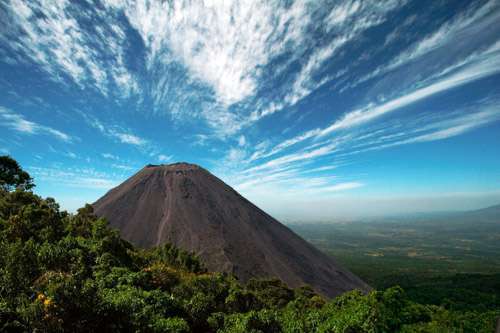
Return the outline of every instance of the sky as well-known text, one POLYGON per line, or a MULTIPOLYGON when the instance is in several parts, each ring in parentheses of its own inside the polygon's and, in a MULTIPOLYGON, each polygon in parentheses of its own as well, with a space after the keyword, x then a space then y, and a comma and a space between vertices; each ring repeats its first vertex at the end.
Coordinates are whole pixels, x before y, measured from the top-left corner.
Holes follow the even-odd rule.
POLYGON ((0 2, 0 152, 14 157, 35 178, 37 194, 56 198, 64 209, 72 211, 95 200, 148 164, 157 164, 184 161, 203 166, 269 213, 284 220, 333 220, 390 214, 473 209, 500 203, 500 1, 421 0, 268 1, 251 1, 5 0, 0 2))

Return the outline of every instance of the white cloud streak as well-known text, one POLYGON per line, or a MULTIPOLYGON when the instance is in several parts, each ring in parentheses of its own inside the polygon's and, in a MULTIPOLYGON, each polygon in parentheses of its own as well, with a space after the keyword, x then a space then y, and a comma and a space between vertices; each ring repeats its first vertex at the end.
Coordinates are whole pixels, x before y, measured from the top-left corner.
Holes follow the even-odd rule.
POLYGON ((253 95, 257 89, 260 67, 267 64, 271 57, 282 50, 282 42, 301 38, 295 26, 303 24, 298 20, 306 17, 305 6, 299 3, 293 5, 290 11, 277 4, 265 1, 243 2, 239 1, 231 2, 206 1, 202 2, 180 1, 170 2, 150 1, 139 1, 122 4, 131 24, 137 29, 149 50, 149 63, 151 67, 155 61, 172 62, 171 55, 185 66, 193 77, 209 85, 221 103, 227 106, 241 101, 253 95), (291 32, 288 36, 284 36, 288 28, 291 32))
POLYGON ((382 2, 351 0, 325 6, 321 3, 296 1, 289 4, 265 1, 247 2, 235 1, 221 2, 104 0, 103 7, 95 6, 88 8, 67 0, 39 0, 27 2, 20 0, 8 0, 6 7, 10 21, 0 37, 19 57, 20 62, 29 59, 38 64, 56 80, 62 82, 69 78, 82 88, 93 87, 105 95, 119 91, 122 98, 141 93, 140 102, 151 98, 156 106, 152 109, 169 113, 176 119, 202 117, 212 128, 217 136, 226 137, 250 125, 259 119, 296 103, 322 84, 334 78, 321 73, 322 68, 331 62, 337 52, 350 42, 354 42, 364 31, 385 21, 389 12, 403 5, 405 1, 391 0, 382 2), (294 76, 290 90, 285 96, 276 96, 276 100, 264 101, 259 112, 249 105, 276 76, 288 71, 293 61, 301 68, 294 76), (145 46, 147 82, 141 82, 138 74, 130 69, 125 54, 130 48, 126 31, 126 24, 131 25, 139 34, 145 46), (319 44, 311 35, 317 27, 317 20, 321 20, 327 38, 319 44), (277 72, 275 66, 267 67, 276 59, 286 55, 288 59, 277 72), (198 84, 208 87, 213 94, 207 94, 198 84), (127 24, 118 20, 124 12, 127 24), (87 29, 87 21, 91 21, 94 29, 87 29), (179 64, 184 68, 187 74, 182 74, 179 64), (194 94, 185 90, 199 91, 194 94), (173 81, 172 73, 178 77, 173 81))
POLYGON ((172 156, 164 155, 165 154, 161 154, 157 156, 159 161, 165 163, 163 162, 168 162, 172 160, 172 156))
POLYGON ((43 181, 52 183, 71 188, 92 189, 100 189, 107 190, 119 184, 120 179, 116 178, 112 178, 107 174, 93 170, 95 169, 83 168, 66 168, 63 170, 56 168, 34 167, 28 167, 30 174, 32 174, 36 181, 43 181))
POLYGON ((326 135, 336 130, 356 126, 381 116, 387 113, 394 111, 431 96, 460 86, 500 72, 500 55, 497 49, 491 56, 481 57, 472 63, 465 66, 460 70, 436 82, 378 106, 374 107, 369 107, 362 109, 353 111, 347 114, 341 119, 321 131, 320 136, 326 135))
POLYGON ((444 75, 434 82, 428 83, 427 85, 408 92, 399 97, 378 105, 368 105, 347 113, 342 117, 325 128, 318 128, 310 130, 280 143, 267 152, 261 152, 253 159, 268 157, 278 153, 292 146, 313 138, 319 138, 327 136, 337 131, 359 126, 387 114, 403 108, 417 102, 435 95, 481 79, 495 74, 500 73, 500 43, 496 43, 490 47, 467 58, 466 61, 462 61, 457 65, 451 65, 449 69, 442 70, 444 75))
POLYGON ((334 152, 337 148, 337 144, 334 140, 334 142, 322 147, 307 151, 303 151, 283 156, 272 160, 257 166, 245 170, 245 172, 252 172, 261 170, 266 169, 270 169, 288 164, 299 161, 310 160, 318 157, 325 156, 334 152))
POLYGON ((336 191, 352 189, 364 186, 364 182, 354 181, 338 183, 335 175, 331 175, 331 171, 335 171, 342 165, 331 161, 332 165, 311 168, 307 166, 318 165, 316 160, 333 154, 336 159, 351 155, 403 145, 442 140, 466 133, 486 125, 500 120, 500 101, 494 100, 485 100, 460 110, 452 112, 443 112, 435 114, 423 114, 420 120, 412 120, 403 122, 401 126, 395 126, 391 123, 385 124, 378 124, 379 128, 362 128, 354 135, 342 136, 326 143, 313 144, 308 148, 278 157, 246 169, 234 181, 239 189, 252 192, 254 187, 273 184, 281 191, 290 192, 294 189, 280 187, 282 183, 303 184, 299 191, 304 195, 308 193, 306 187, 313 187, 312 192, 316 195, 325 194, 336 191), (311 172, 326 172, 327 176, 318 178, 324 181, 315 185, 310 183, 313 178, 302 176, 311 172))
MULTIPOLYGON (((430 53, 434 51, 441 51, 444 57, 449 57, 449 47, 461 43, 461 40, 469 39, 470 35, 477 35, 479 31, 483 30, 487 31, 490 26, 495 24, 500 18, 500 13, 498 4, 496 0, 491 0, 484 3, 479 7, 474 4, 464 12, 460 14, 451 21, 445 23, 434 32, 422 39, 418 41, 402 52, 387 64, 378 67, 372 72, 352 82, 349 87, 352 88, 363 82, 394 70, 422 58, 430 53)), ((474 43, 473 39, 470 44, 474 43)))
POLYGON ((101 156, 104 158, 113 160, 117 160, 117 161, 121 159, 117 156, 109 153, 101 153, 101 156))
POLYGON ((391 144, 393 145, 397 145, 421 142, 427 142, 445 139, 460 135, 490 123, 500 120, 500 107, 496 102, 491 104, 480 107, 480 111, 474 110, 478 107, 474 107, 472 111, 467 109, 468 113, 453 118, 435 122, 413 131, 416 132, 429 131, 428 133, 416 136, 400 141, 391 144))
POLYGON ((42 125, 26 119, 21 115, 0 106, 0 125, 7 127, 19 133, 29 135, 43 134, 51 136, 65 142, 72 142, 72 137, 65 133, 61 131, 48 126, 42 125))
POLYGON ((120 25, 116 24, 108 25, 107 21, 113 17, 112 13, 105 13, 96 9, 91 11, 86 10, 77 3, 66 0, 38 0, 34 1, 8 0, 6 5, 8 21, 3 23, 7 26, 0 31, 0 41, 10 46, 17 56, 17 61, 22 62, 29 60, 41 65, 41 69, 47 72, 53 80, 63 83, 73 82, 81 88, 92 87, 106 96, 111 92, 119 92, 119 96, 128 97, 131 93, 139 92, 139 86, 136 79, 130 72, 125 63, 126 36, 120 25), (96 32, 82 26, 81 21, 91 19, 96 32))
POLYGON ((495 122, 500 120, 500 101, 497 99, 483 101, 453 112, 444 112, 433 115, 424 113, 421 119, 406 121, 403 126, 398 127, 391 124, 383 125, 381 129, 365 135, 361 134, 374 130, 369 128, 362 131, 360 135, 339 150, 344 155, 358 154, 364 152, 385 149, 402 145, 434 141, 451 138, 471 131, 495 122))
POLYGON ((115 130, 110 130, 109 133, 110 135, 115 137, 119 139, 122 143, 134 145, 139 146, 146 144, 146 140, 139 137, 135 135, 127 133, 122 133, 115 130))
MULTIPOLYGON (((88 124, 92 127, 96 129, 104 135, 125 144, 129 144, 135 146, 146 146, 149 142, 149 141, 136 135, 130 133, 130 130, 127 130, 115 125, 106 125, 104 124, 96 118, 91 116, 81 113, 80 114, 88 124)), ((103 154, 103 157, 108 158, 112 158, 110 154, 103 154)))
POLYGON ((358 188, 363 186, 365 185, 359 182, 344 182, 346 183, 341 183, 329 186, 323 187, 319 190, 322 192, 335 192, 349 190, 358 188))
POLYGON ((404 5, 406 1, 389 1, 381 2, 363 1, 351 0, 337 3, 331 10, 324 20, 324 28, 327 33, 335 33, 335 37, 325 45, 316 45, 296 76, 289 93, 283 98, 283 102, 272 103, 262 111, 256 111, 252 113, 251 118, 254 121, 282 110, 288 106, 292 106, 328 81, 334 80, 338 76, 346 73, 342 70, 335 75, 328 75, 319 80, 313 78, 326 66, 331 65, 335 60, 334 55, 347 44, 356 40, 365 31, 384 22, 388 13, 399 7, 404 5))

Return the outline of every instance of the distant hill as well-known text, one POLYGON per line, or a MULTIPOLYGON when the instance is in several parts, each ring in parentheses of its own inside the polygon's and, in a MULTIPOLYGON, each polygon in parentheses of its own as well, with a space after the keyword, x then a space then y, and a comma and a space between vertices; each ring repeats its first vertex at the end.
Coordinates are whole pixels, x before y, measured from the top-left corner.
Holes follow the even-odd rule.
POLYGON ((120 230, 122 237, 136 245, 147 248, 169 242, 180 248, 197 254, 209 270, 232 273, 244 282, 253 277, 277 277, 293 288, 306 284, 310 285, 318 292, 328 297, 332 297, 353 289, 369 290, 369 286, 353 274, 341 266, 331 257, 321 252, 283 225, 247 200, 226 184, 206 170, 196 165, 184 163, 167 165, 148 165, 123 183, 109 192, 93 204, 96 214, 107 218, 112 226, 120 230))
POLYGON ((500 204, 496 205, 477 210, 469 211, 464 213, 464 218, 472 218, 477 219, 483 222, 499 222, 500 224, 500 204))
POLYGON ((461 224, 469 226, 476 224, 481 224, 500 223, 500 204, 479 209, 464 211, 451 211, 429 212, 424 212, 375 218, 368 219, 367 222, 405 223, 409 224, 418 223, 421 225, 436 225, 445 223, 454 225, 461 224))

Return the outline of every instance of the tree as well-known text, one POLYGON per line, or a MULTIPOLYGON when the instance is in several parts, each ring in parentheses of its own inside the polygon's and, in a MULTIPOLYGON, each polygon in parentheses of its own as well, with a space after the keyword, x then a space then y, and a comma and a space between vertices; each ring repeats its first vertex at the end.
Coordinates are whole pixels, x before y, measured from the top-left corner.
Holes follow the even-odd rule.
POLYGON ((10 157, 11 156, 0 156, 0 188, 1 188, 7 191, 11 191, 18 188, 25 190, 29 190, 34 187, 33 180, 30 175, 19 166, 18 162, 10 157))

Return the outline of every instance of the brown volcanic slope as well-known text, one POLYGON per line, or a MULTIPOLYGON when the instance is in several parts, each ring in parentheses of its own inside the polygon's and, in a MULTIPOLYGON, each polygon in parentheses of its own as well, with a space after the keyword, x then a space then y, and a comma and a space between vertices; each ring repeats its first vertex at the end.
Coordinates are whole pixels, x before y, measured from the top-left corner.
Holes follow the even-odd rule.
POLYGON ((209 270, 234 273, 239 279, 245 281, 252 277, 278 277, 292 288, 308 283, 318 292, 328 297, 332 297, 353 289, 369 290, 364 282, 347 270, 338 265, 336 261, 318 250, 240 195, 229 186, 200 166, 184 163, 178 163, 169 165, 147 166, 119 186, 111 190, 93 205, 97 215, 106 217, 112 226, 118 228, 125 239, 140 247, 150 247, 168 242, 198 255, 209 270))

